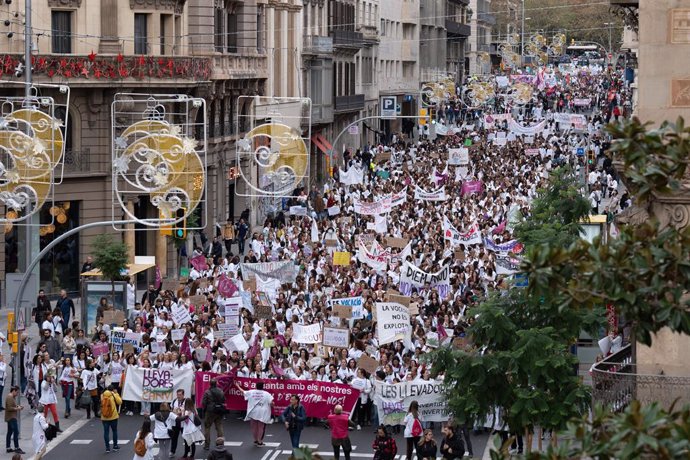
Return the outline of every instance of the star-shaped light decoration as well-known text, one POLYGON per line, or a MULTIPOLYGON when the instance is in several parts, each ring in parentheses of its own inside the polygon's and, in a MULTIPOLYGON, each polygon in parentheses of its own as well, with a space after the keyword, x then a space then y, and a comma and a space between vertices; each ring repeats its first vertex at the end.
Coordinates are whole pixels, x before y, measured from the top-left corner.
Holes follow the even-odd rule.
POLYGON ((64 121, 60 119, 54 118, 52 124, 52 129, 54 130, 62 128, 64 125, 64 121))
POLYGON ((45 153, 46 149, 45 145, 43 143, 40 139, 34 137, 33 142, 33 153, 37 155, 41 155, 45 153))
POLYGON ((180 136, 182 132, 182 130, 181 126, 177 125, 172 125, 169 131, 172 136, 180 136))
POLYGON ((7 170, 5 174, 5 179, 10 183, 19 183, 21 177, 18 171, 16 170, 7 170))
POLYGON ((194 177, 193 182, 193 190, 196 191, 202 190, 204 185, 204 176, 202 175, 198 175, 194 177))
POLYGON ((117 174, 125 173, 129 168, 129 165, 130 159, 128 156, 123 155, 116 158, 113 162, 113 168, 117 174))
POLYGON ((114 141, 117 148, 124 149, 128 146, 126 138, 119 136, 117 137, 116 137, 114 141))
POLYGON ((195 139, 187 137, 183 139, 182 144, 183 152, 186 154, 190 154, 194 153, 198 143, 195 139))
POLYGON ((4 117, 0 117, 0 130, 4 130, 8 128, 9 124, 7 119, 4 117))
POLYGON ((168 183, 168 176, 165 171, 159 170, 157 170, 154 174, 152 178, 153 181, 155 185, 160 187, 168 183))
POLYGON ((249 140, 245 138, 244 138, 237 141, 237 145, 241 151, 249 151, 251 147, 251 144, 249 140))

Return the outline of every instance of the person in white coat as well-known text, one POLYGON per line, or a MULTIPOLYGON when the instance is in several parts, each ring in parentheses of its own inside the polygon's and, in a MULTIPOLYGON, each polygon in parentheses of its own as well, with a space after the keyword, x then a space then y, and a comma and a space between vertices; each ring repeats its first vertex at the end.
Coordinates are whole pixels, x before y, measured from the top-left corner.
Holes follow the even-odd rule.
POLYGON ((134 447, 135 453, 132 460, 154 460, 153 448, 155 445, 154 435, 151 431, 151 420, 147 418, 143 421, 141 429, 137 432, 134 443, 134 447), (141 443, 142 440, 146 450, 142 456, 137 454, 138 445, 141 443))
POLYGON ((34 417, 33 422, 32 442, 35 453, 34 460, 40 460, 45 454, 47 439, 46 441, 45 431, 49 426, 43 414, 44 409, 43 405, 39 404, 37 409, 37 413, 34 417))
POLYGON ((52 412, 53 419, 58 432, 63 431, 60 429, 57 408, 57 386, 55 382, 55 378, 52 373, 48 373, 41 385, 41 395, 38 403, 44 406, 44 416, 47 416, 48 412, 52 412))
POLYGON ((170 405, 167 403, 161 403, 159 411, 149 417, 153 426, 153 434, 154 440, 159 444, 159 455, 156 456, 156 460, 163 458, 163 453, 168 453, 168 457, 172 457, 171 453, 171 438, 168 430, 174 429, 177 419, 177 415, 170 410, 170 405))

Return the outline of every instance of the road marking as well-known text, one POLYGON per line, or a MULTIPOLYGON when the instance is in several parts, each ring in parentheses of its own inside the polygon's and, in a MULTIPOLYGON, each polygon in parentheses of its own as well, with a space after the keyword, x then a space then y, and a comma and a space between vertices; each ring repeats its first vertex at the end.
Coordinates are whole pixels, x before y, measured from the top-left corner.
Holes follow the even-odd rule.
POLYGON ((301 447, 307 447, 313 450, 317 449, 319 445, 320 444, 300 444, 301 447))
POLYGON ((270 460, 276 460, 276 458, 280 455, 281 451, 280 450, 276 450, 272 456, 271 456, 270 460))
MULTIPOLYGON (((371 453, 357 453, 351 452, 349 457, 356 458, 373 458, 375 454, 371 453)), ((321 451, 319 452, 312 452, 324 457, 333 457, 333 451, 321 451)), ((283 450, 282 453, 284 455, 291 455, 293 450, 283 450)))
POLYGON ((273 448, 279 447, 281 443, 279 442, 267 442, 266 441, 265 446, 273 448))
POLYGON ((92 440, 73 440, 69 443, 71 444, 76 445, 87 445, 94 441, 92 440))
MULTIPOLYGON (((118 445, 125 445, 129 443, 131 441, 129 440, 118 440, 118 445)), ((112 444, 112 441, 111 442, 112 444)))
POLYGON ((269 456, 273 451, 274 450, 268 450, 261 459, 262 460, 267 460, 267 459, 269 456))
MULTIPOLYGON (((90 420, 82 419, 77 421, 72 425, 61 433, 58 438, 52 441, 48 442, 44 456, 44 457, 59 444, 77 431, 90 420)), ((35 456, 32 456, 27 459, 29 460, 33 460, 35 456)))
POLYGON ((231 441, 227 441, 223 444, 226 446, 231 447, 238 447, 243 445, 243 442, 231 441))

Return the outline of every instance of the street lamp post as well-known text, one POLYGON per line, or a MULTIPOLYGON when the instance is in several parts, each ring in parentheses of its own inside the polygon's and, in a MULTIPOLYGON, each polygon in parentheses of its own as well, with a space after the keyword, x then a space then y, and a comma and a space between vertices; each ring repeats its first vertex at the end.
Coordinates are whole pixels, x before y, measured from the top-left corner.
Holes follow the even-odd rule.
POLYGON ((525 29, 525 1, 527 0, 522 0, 522 4, 521 25, 521 46, 520 51, 522 64, 524 65, 524 51, 525 29))
POLYGON ((609 22, 607 22, 603 24, 608 27, 609 36, 608 39, 608 52, 611 57, 609 61, 610 64, 613 57, 612 42, 612 29, 613 23, 609 22))

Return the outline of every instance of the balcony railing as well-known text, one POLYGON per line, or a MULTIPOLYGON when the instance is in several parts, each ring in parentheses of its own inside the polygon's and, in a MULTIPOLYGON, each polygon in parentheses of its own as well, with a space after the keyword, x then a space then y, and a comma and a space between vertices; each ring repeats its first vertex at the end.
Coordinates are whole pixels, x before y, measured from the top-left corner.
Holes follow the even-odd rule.
POLYGON ((471 29, 469 25, 460 23, 449 19, 446 19, 445 25, 447 30, 448 35, 462 36, 467 37, 471 34, 471 29))
POLYGON ((338 29, 330 30, 330 35, 332 38, 334 47, 349 48, 362 48, 364 44, 363 34, 361 32, 357 32, 349 30, 338 29))
POLYGON ((353 94, 355 95, 339 96, 335 96, 335 102, 334 107, 336 112, 345 112, 358 111, 364 109, 365 102, 365 98, 364 94, 353 94))
POLYGON ((637 372, 637 365, 633 363, 632 348, 629 344, 618 352, 595 364, 592 371, 593 391, 593 402, 600 404, 615 412, 619 412, 625 409, 634 399, 643 404, 658 402, 662 407, 669 408, 677 399, 679 407, 690 402, 690 377, 641 374, 637 372))
MULTIPOLYGON (((89 147, 81 150, 67 150, 64 154, 64 173, 80 173, 97 172, 92 170, 91 156, 89 147)), ((97 163, 99 162, 94 162, 95 169, 99 169, 97 163)))
POLYGON ((306 35, 304 36, 303 49, 304 54, 329 54, 333 52, 333 38, 329 36, 306 35))

